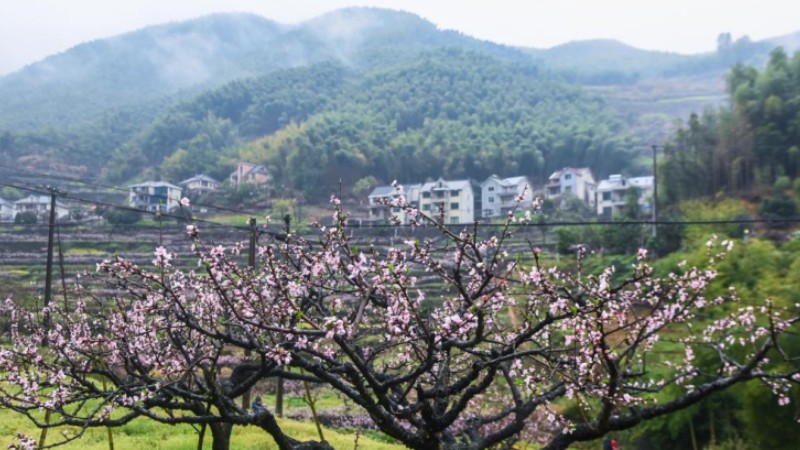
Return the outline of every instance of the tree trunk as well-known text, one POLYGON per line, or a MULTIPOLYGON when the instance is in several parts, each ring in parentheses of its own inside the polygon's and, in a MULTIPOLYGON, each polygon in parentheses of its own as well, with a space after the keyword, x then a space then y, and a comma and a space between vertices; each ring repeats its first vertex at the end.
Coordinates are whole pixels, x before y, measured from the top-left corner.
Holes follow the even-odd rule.
POLYGON ((274 417, 269 411, 262 411, 256 417, 254 424, 264 430, 271 435, 280 450, 334 450, 327 441, 320 442, 311 440, 307 441, 299 441, 284 434, 274 417))
POLYGON ((230 446, 230 440, 232 429, 232 424, 228 423, 213 423, 209 425, 212 435, 212 450, 229 450, 230 446))

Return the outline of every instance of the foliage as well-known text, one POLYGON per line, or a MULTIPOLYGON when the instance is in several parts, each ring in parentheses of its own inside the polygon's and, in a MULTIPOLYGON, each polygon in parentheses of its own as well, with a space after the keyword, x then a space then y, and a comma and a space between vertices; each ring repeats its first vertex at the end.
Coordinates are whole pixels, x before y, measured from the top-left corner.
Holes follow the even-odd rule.
POLYGON ((408 240, 394 248, 355 247, 337 199, 333 199, 335 226, 321 228, 314 242, 287 234, 259 248, 260 269, 242 268, 235 262, 238 248, 205 247, 195 226, 186 229, 194 241, 199 270, 188 272, 171 268, 176 256, 159 246, 149 269, 120 258, 99 263, 98 272, 110 285, 97 297, 82 298, 71 310, 28 311, 8 299, 4 305, 13 322, 11 339, 0 353, 0 363, 8 369, 0 375, 0 404, 35 419, 44 410, 53 412, 49 422, 37 422, 37 426, 117 427, 143 416, 164 423, 206 423, 211 429, 215 450, 227 449, 232 425, 254 425, 274 437, 280 449, 330 449, 330 443, 292 439, 269 410, 251 414, 235 400, 262 380, 279 376, 331 388, 367 413, 378 429, 412 449, 481 449, 513 444, 521 436, 538 437, 547 449, 560 449, 634 427, 640 422, 677 413, 720 391, 759 378, 786 404, 791 385, 799 380, 794 348, 785 346, 798 321, 782 308, 765 302, 762 309, 728 302, 731 292, 715 297, 708 291, 733 244, 709 240, 707 267, 679 266, 677 271, 660 278, 646 262, 646 251, 640 251, 626 276, 615 278, 613 267, 591 275, 582 271, 582 247, 575 272, 545 267, 534 249, 532 266, 515 263, 505 251, 517 223, 512 216, 498 235, 484 239, 465 231, 456 234, 397 199, 395 203, 417 222, 438 231, 433 239, 408 240), (49 327, 41 327, 40 314, 48 314, 49 327))
POLYGON ((203 172, 208 174, 242 159, 266 165, 277 181, 309 197, 339 191, 340 180, 358 180, 370 176, 385 184, 395 179, 415 181, 431 177, 471 178, 482 179, 494 173, 517 173, 543 180, 554 170, 568 165, 590 165, 600 176, 631 164, 632 140, 620 135, 621 126, 602 111, 602 104, 574 89, 543 79, 535 73, 480 55, 451 50, 428 53, 387 70, 355 72, 330 63, 275 73, 248 81, 235 82, 201 96, 161 117, 127 145, 121 154, 141 154, 143 159, 131 158, 129 176, 144 165, 161 163, 161 172, 174 177, 203 172), (233 148, 230 144, 266 135, 253 143, 233 148), (204 138, 213 134, 229 137, 221 139, 204 138))
POLYGON ((16 214, 14 218, 14 224, 34 224, 38 222, 38 217, 36 213, 32 211, 24 211, 16 214))
POLYGON ((111 208, 103 213, 104 218, 112 225, 130 225, 139 222, 142 218, 142 213, 137 211, 115 208, 111 208))
POLYGON ((370 175, 365 177, 358 180, 354 185, 352 191, 354 196, 361 198, 365 198, 379 183, 377 179, 373 176, 370 175))
MULTIPOLYGON (((245 160, 265 165, 274 176, 274 182, 310 197, 339 191, 340 180, 357 180, 371 176, 383 184, 393 180, 422 181, 429 177, 468 178, 483 179, 492 174, 519 174, 543 181, 552 171, 565 166, 591 166, 599 177, 632 166, 633 141, 622 133, 621 125, 605 112, 601 102, 575 89, 542 77, 529 66, 515 66, 484 55, 449 49, 424 53, 375 68, 348 68, 335 63, 322 63, 306 67, 277 71, 255 78, 232 82, 171 108, 133 134, 130 127, 96 125, 86 133, 52 135, 53 148, 47 150, 50 158, 79 162, 87 168, 103 164, 103 178, 118 183, 139 175, 179 180, 202 172, 223 179, 236 161, 245 160), (109 141, 116 150, 108 157, 109 141), (107 135, 119 129, 118 136, 107 135)), ((30 139, 9 134, 11 158, 25 153, 30 139)))
MULTIPOLYGON (((790 197, 784 194, 780 193, 764 200, 759 209, 759 216, 765 219, 776 220, 794 218, 796 214, 797 207, 795 201, 790 197)), ((790 226, 787 224, 773 224, 773 226, 780 227, 790 226)))
MULTIPOLYGON (((706 201, 698 199, 683 202, 678 205, 677 209, 686 221, 722 221, 744 219, 742 220, 752 219, 748 204, 742 200, 732 199, 723 199, 715 201, 706 201)), ((695 248, 701 245, 711 233, 728 238, 741 238, 750 232, 749 225, 745 223, 729 223, 731 224, 704 225, 695 225, 688 228, 686 232, 686 247, 695 248)))
POLYGON ((666 161, 662 164, 660 176, 664 179, 666 200, 672 203, 701 196, 711 197, 720 192, 741 193, 756 188, 768 187, 783 176, 793 179, 800 175, 800 104, 797 100, 800 91, 800 51, 790 58, 779 48, 771 52, 767 66, 761 73, 754 68, 738 64, 732 68, 728 76, 728 91, 733 107, 691 115, 685 127, 680 129, 665 147, 666 161))

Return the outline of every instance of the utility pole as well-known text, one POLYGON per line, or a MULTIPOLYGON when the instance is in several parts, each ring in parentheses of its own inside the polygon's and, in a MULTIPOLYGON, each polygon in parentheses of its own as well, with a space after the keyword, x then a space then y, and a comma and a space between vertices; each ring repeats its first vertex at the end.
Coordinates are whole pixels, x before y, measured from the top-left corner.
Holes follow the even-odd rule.
POLYGON ((658 204, 657 206, 658 198, 658 190, 657 167, 657 145, 652 145, 653 184, 652 218, 653 222, 653 227, 652 232, 654 240, 657 237, 658 204))
MULTIPOLYGON (((254 275, 256 264, 256 249, 257 235, 256 220, 254 217, 250 217, 248 223, 250 225, 249 236, 249 242, 248 265, 253 273, 254 275)), ((242 409, 248 410, 251 405, 251 392, 249 389, 242 395, 242 409)), ((251 351, 247 348, 244 353, 246 359, 251 355, 251 351)))
MULTIPOLYGON (((46 186, 45 189, 49 191, 51 197, 50 201, 48 241, 46 268, 45 290, 44 303, 45 310, 43 318, 43 327, 45 331, 45 337, 50 329, 50 314, 48 309, 51 301, 52 293, 52 274, 54 239, 54 233, 56 217, 56 195, 66 195, 67 193, 51 186, 46 186)), ((39 444, 39 449, 43 448, 46 441, 48 428, 44 427, 40 433, 39 444)), ((44 420, 47 424, 51 417, 51 411, 47 409, 44 420)), ((46 338, 43 343, 46 347, 49 344, 46 338)))
MULTIPOLYGON (((283 417, 283 408, 284 386, 284 379, 280 376, 276 378, 276 393, 275 414, 279 417, 283 417)), ((285 226, 285 231, 287 238, 287 244, 290 232, 291 216, 290 214, 286 214, 283 218, 285 226)))
POLYGON ((49 220, 48 241, 46 265, 45 293, 44 298, 44 303, 45 311, 43 319, 43 324, 45 331, 49 331, 50 327, 50 315, 48 310, 52 296, 52 272, 53 260, 54 238, 54 233, 56 217, 56 199, 57 195, 63 195, 67 193, 51 186, 44 187, 50 192, 50 203, 49 220))

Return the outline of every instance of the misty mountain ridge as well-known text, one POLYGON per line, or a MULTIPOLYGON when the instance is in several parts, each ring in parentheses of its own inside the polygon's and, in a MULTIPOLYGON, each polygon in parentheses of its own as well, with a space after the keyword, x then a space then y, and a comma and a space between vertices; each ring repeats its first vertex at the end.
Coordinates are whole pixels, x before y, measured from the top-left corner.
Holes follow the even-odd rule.
MULTIPOLYGON (((324 61, 334 60, 356 68, 367 69, 391 66, 417 57, 422 52, 445 47, 483 53, 499 60, 532 67, 536 66, 558 78, 581 84, 599 85, 630 84, 649 77, 684 76, 699 73, 721 75, 740 54, 723 59, 715 53, 689 55, 641 50, 613 40, 576 41, 546 49, 516 48, 470 37, 456 31, 444 30, 412 13, 378 8, 353 7, 334 11, 295 25, 284 25, 257 15, 244 13, 220 13, 185 21, 152 26, 110 38, 84 43, 0 78, 0 128, 16 131, 68 126, 96 120, 105 112, 121 108, 162 103, 166 96, 186 98, 232 80, 260 75, 281 69, 305 66, 324 61)), ((791 47, 800 41, 800 32, 748 45, 741 56, 744 62, 761 64, 770 49, 779 43, 791 47)))
POLYGON ((258 75, 279 69, 303 66, 327 60, 335 60, 356 66, 389 63, 401 55, 412 55, 422 50, 450 46, 486 52, 498 58, 524 60, 526 56, 514 49, 467 37, 459 33, 441 31, 433 24, 409 13, 373 8, 347 8, 293 26, 283 25, 256 15, 237 13, 216 14, 186 21, 153 26, 110 38, 84 43, 0 78, 0 129, 35 129, 44 126, 61 126, 91 120, 104 110, 132 103, 141 103, 182 90, 192 91, 218 86, 230 80, 258 75))

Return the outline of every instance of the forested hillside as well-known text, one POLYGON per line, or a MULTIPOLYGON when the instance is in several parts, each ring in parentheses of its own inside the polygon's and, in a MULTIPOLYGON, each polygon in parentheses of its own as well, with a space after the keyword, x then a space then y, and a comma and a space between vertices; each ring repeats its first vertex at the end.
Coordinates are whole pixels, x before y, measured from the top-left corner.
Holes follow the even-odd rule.
POLYGON ((439 29, 436 25, 411 13, 374 8, 348 8, 329 13, 296 25, 285 25, 251 14, 217 14, 183 22, 153 26, 111 38, 87 42, 0 78, 0 130, 19 132, 52 128, 74 127, 88 121, 95 122, 104 114, 122 109, 145 120, 153 119, 153 112, 163 111, 165 95, 186 99, 198 93, 236 79, 262 75, 275 70, 305 66, 325 61, 337 61, 350 67, 375 69, 404 60, 412 60, 421 52, 447 47, 483 53, 504 61, 533 66, 565 81, 591 85, 629 85, 648 78, 698 76, 723 73, 732 64, 738 62, 761 65, 769 51, 779 44, 795 49, 798 42, 797 34, 754 42, 744 36, 734 41, 729 34, 721 34, 717 53, 686 55, 637 49, 616 41, 594 40, 569 43, 548 49, 515 48, 473 38, 457 32, 439 29))
POLYGON ((771 52, 769 64, 761 72, 752 66, 736 65, 728 76, 728 93, 731 99, 731 107, 692 115, 685 126, 678 131, 665 148, 667 160, 662 169, 667 189, 665 193, 670 201, 727 193, 742 194, 757 194, 760 188, 767 188, 781 178, 797 180, 800 173, 800 51, 790 58, 782 49, 771 52))
MULTIPOLYGON (((86 43, 0 79, 0 157, 30 166, 91 174, 119 184, 142 177, 178 180, 202 172, 222 179, 239 158, 266 164, 282 185, 307 194, 318 194, 368 176, 385 183, 397 178, 406 182, 441 176, 483 178, 493 173, 527 175, 538 182, 560 166, 590 165, 599 177, 614 172, 636 173, 631 132, 644 144, 658 143, 671 130, 676 117, 705 104, 721 103, 720 79, 729 66, 741 60, 760 68, 775 44, 795 45, 796 34, 755 42, 721 33, 717 51, 696 56, 639 50, 618 42, 599 40, 570 43, 546 50, 511 48, 441 29, 411 13, 372 8, 348 8, 291 27, 248 14, 222 14, 148 28, 108 39, 86 43), (564 82, 594 85, 590 96, 564 82)), ((719 191, 719 172, 701 191, 719 191)), ((727 171, 736 170, 745 160, 731 157, 727 171)), ((682 183, 678 189, 693 190, 696 183, 682 183)), ((740 67, 742 80, 753 75, 740 67)), ((783 110, 793 103, 781 97, 783 110)), ((770 116, 774 115, 775 100, 770 100, 770 116)), ((757 177, 745 169, 743 177, 757 177)))
POLYGON ((406 182, 438 177, 482 179, 493 173, 526 175, 541 181, 555 169, 570 165, 591 166, 600 176, 631 167, 633 141, 622 132, 621 125, 604 111, 602 103, 576 89, 539 76, 536 71, 503 63, 486 56, 454 50, 443 50, 425 54, 417 60, 376 71, 357 71, 331 63, 280 72, 243 82, 235 82, 200 96, 160 117, 119 150, 105 172, 109 179, 121 182, 149 167, 159 167, 161 175, 174 181, 201 172, 224 176, 236 160, 243 159, 267 165, 280 182, 310 196, 337 190, 341 179, 347 188, 360 178, 370 176, 387 183, 395 179, 406 182))
POLYGON ((415 55, 421 50, 450 46, 489 53, 498 58, 526 60, 526 56, 517 50, 468 37, 455 32, 438 30, 435 25, 409 13, 371 8, 351 8, 333 12, 294 26, 281 25, 256 15, 244 14, 217 14, 183 22, 150 27, 115 37, 85 43, 0 79, 0 130, 30 130, 79 124, 86 120, 96 121, 106 110, 124 107, 146 114, 166 94, 188 98, 202 90, 219 86, 230 80, 260 75, 279 69, 304 66, 328 60, 336 60, 351 66, 376 66, 415 55))

